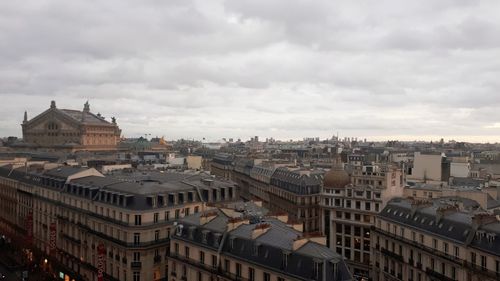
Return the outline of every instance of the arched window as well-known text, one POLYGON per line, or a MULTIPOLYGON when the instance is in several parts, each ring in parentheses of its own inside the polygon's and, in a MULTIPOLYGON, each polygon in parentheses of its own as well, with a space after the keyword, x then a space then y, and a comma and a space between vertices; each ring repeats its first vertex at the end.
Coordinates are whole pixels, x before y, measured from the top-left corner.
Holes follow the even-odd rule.
POLYGON ((47 128, 49 129, 47 130, 58 130, 59 128, 58 124, 54 122, 50 122, 52 123, 49 123, 47 128))

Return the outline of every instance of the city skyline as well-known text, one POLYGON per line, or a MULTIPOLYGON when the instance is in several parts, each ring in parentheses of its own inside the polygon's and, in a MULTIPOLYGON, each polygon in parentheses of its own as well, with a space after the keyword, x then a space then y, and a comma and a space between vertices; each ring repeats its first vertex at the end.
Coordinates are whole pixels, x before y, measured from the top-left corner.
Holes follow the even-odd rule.
POLYGON ((393 1, 359 3, 319 1, 312 5, 302 1, 216 1, 186 1, 141 3, 117 1, 97 3, 54 1, 31 1, 22 6, 11 2, 0 3, 0 39, 0 60, 1 136, 21 136, 21 124, 25 109, 30 118, 43 112, 52 100, 56 100, 59 108, 82 109, 85 101, 89 100, 93 112, 116 118, 126 137, 136 137, 146 134, 174 139, 204 139, 214 141, 224 138, 272 137, 285 140, 312 137, 328 138, 335 134, 373 140, 449 140, 500 143, 499 85, 497 79, 500 66, 493 58, 500 56, 500 20, 496 16, 500 3, 492 1, 423 1, 412 3, 393 1))

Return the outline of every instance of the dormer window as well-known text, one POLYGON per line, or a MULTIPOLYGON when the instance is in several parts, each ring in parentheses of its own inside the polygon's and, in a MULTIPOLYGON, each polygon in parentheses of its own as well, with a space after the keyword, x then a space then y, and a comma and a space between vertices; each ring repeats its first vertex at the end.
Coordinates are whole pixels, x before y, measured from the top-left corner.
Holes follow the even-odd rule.
POLYGON ((282 263, 282 268, 285 269, 286 269, 288 265, 289 253, 287 252, 283 252, 282 263))
POLYGON ((235 238, 233 237, 229 239, 229 241, 230 249, 234 249, 234 242, 235 238))
POLYGON ((260 245, 258 244, 254 244, 253 247, 253 254, 254 256, 258 256, 259 254, 259 247, 260 245))
POLYGON ((314 261, 314 278, 316 279, 320 277, 321 276, 322 266, 322 262, 320 261, 314 261))
POLYGON ((206 244, 207 242, 207 236, 208 232, 204 230, 203 232, 202 230, 202 243, 206 244))

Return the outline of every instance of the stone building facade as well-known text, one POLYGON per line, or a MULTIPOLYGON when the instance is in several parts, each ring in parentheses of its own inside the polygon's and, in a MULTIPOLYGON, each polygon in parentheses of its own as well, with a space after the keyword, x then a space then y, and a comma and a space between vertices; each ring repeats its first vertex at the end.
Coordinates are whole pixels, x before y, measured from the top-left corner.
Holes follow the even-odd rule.
POLYGON ((345 171, 341 162, 337 158, 337 162, 331 170, 325 174, 324 178, 321 205, 322 213, 322 229, 327 238, 329 247, 345 257, 353 276, 359 280, 369 280, 370 271, 373 260, 371 256, 371 229, 374 225, 376 216, 391 198, 403 196, 402 170, 396 166, 376 164, 354 166, 350 175, 345 171))
POLYGON ((33 148, 48 149, 64 149, 70 151, 85 150, 89 151, 110 150, 115 150, 120 140, 121 131, 116 123, 116 119, 113 117, 110 122, 99 114, 94 114, 90 112, 90 105, 86 102, 82 111, 56 108, 56 102, 52 100, 50 108, 33 118, 29 120, 26 111, 22 125, 23 140, 25 145, 33 148))
POLYGON ((245 215, 249 213, 245 208, 229 209, 225 207, 208 210, 181 219, 172 235, 170 244, 169 271, 169 280, 206 281, 214 280, 225 281, 239 280, 252 281, 344 281, 352 280, 350 273, 342 257, 324 245, 324 237, 313 237, 305 235, 301 230, 301 225, 289 224, 286 215, 259 217, 258 221, 253 217, 245 215))
POLYGON ((169 253, 169 238, 175 221, 185 216, 202 211, 206 203, 233 201, 239 197, 236 188, 232 182, 214 180, 210 175, 177 173, 119 174, 112 176, 104 176, 94 169, 71 167, 62 167, 50 170, 40 170, 34 167, 13 169, 8 166, 0 168, 0 206, 7 206, 12 209, 8 212, 2 208, 0 215, 0 232, 17 239, 15 243, 34 252, 34 262, 44 265, 43 260, 48 259, 47 270, 56 274, 63 272, 76 281, 92 281, 103 280, 107 281, 126 280, 132 281, 151 280, 167 280, 168 269, 166 259, 169 253), (98 278, 101 271, 103 279, 98 278))
POLYGON ((495 215, 477 211, 477 203, 465 205, 476 205, 470 209, 458 209, 456 198, 452 200, 439 199, 423 200, 405 199, 397 198, 388 203, 377 217, 372 237, 373 249, 372 254, 374 262, 373 273, 373 280, 446 281, 487 281, 500 280, 500 222, 495 215))
POLYGON ((262 201, 265 207, 274 212, 283 212, 288 214, 290 219, 302 223, 305 232, 316 232, 320 230, 320 224, 319 203, 323 178, 323 172, 319 170, 305 170, 297 168, 279 167, 277 168, 272 165, 264 164, 253 165, 252 161, 236 161, 232 179, 239 185, 242 198, 247 200, 256 199, 262 201))

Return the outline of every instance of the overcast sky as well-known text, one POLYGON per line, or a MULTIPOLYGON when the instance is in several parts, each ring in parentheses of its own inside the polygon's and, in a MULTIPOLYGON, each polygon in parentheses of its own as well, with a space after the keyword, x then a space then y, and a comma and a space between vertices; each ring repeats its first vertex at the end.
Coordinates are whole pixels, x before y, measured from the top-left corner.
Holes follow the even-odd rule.
POLYGON ((20 135, 24 109, 31 118, 48 108, 51 100, 56 100, 59 108, 81 109, 87 99, 93 111, 109 118, 114 115, 125 136, 131 137, 147 134, 164 136, 168 139, 187 138, 218 140, 224 137, 247 138, 254 135, 284 139, 308 137, 355 136, 373 139, 449 139, 500 142, 500 1, 445 0, 387 1, 234 0, 230 1, 189 0, 127 1, 122 0, 70 1, 0 1, 0 136, 20 135))

